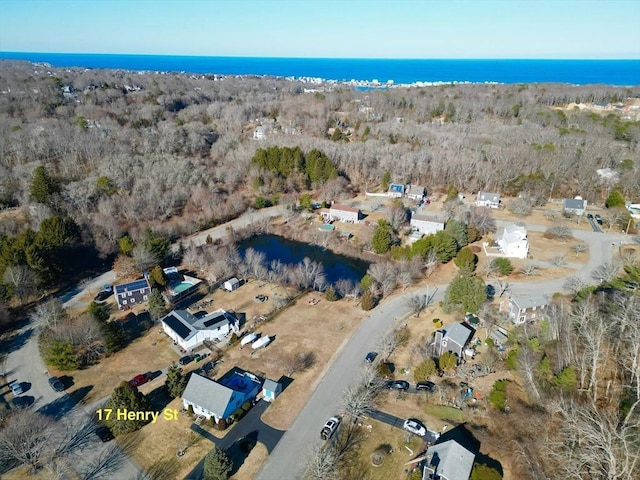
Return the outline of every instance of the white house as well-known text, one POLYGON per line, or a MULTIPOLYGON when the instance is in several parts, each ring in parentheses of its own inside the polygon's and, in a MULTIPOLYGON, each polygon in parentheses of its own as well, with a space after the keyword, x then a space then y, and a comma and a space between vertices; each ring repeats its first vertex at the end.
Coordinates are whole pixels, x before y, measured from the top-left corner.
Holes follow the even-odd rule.
POLYGON ((196 373, 192 373, 182 396, 183 405, 186 410, 191 406, 195 414, 214 419, 215 422, 228 419, 248 401, 255 399, 261 388, 261 381, 255 375, 235 367, 216 381, 196 373))
POLYGON ((417 200, 422 200, 426 196, 427 192, 426 187, 417 185, 408 185, 405 192, 405 196, 410 199, 417 200))
POLYGON ((267 135, 266 128, 263 126, 259 126, 254 129, 253 135, 253 139, 258 140, 262 140, 266 139, 267 135))
POLYGON ((392 183, 389 186, 387 193, 388 196, 394 198, 400 198, 404 196, 405 192, 405 185, 402 184, 392 183))
POLYGON ((440 231, 444 230, 445 225, 444 222, 434 218, 419 214, 412 214, 410 222, 411 227, 416 230, 423 234, 427 235, 434 234, 440 231))
POLYGON ((477 196, 476 205, 479 206, 483 206, 493 208, 499 208, 501 204, 500 194, 496 193, 489 193, 480 191, 477 196))
POLYGON ((537 320, 541 318, 546 314, 549 303, 549 297, 542 295, 512 296, 510 295, 501 300, 500 305, 500 311, 506 313, 513 322, 516 325, 537 320))
POLYGON ((320 212, 325 221, 339 221, 347 223, 359 223, 362 218, 362 212, 357 208, 335 204, 328 209, 321 209, 320 212))
POLYGON ((203 316, 195 316, 185 310, 174 310, 161 319, 163 329, 168 336, 178 345, 183 349, 189 351, 206 341, 219 341, 226 337, 233 332, 237 334, 239 330, 238 320, 232 315, 222 309, 220 309, 203 316))
POLYGON ((587 200, 582 199, 582 198, 578 196, 571 199, 563 199, 563 213, 570 214, 578 215, 582 215, 585 213, 587 205, 587 200))
POLYGON ((497 240, 498 247, 503 256, 507 257, 524 259, 527 258, 529 248, 526 228, 515 224, 512 224, 505 227, 501 238, 497 240))
POLYGON ((454 440, 449 440, 429 447, 426 453, 426 459, 422 476, 423 480, 431 479, 450 480, 469 480, 475 459, 475 455, 467 449, 454 440))
POLYGON ((281 393, 282 389, 282 384, 270 379, 266 379, 263 384, 262 391, 264 400, 270 402, 274 400, 281 393))

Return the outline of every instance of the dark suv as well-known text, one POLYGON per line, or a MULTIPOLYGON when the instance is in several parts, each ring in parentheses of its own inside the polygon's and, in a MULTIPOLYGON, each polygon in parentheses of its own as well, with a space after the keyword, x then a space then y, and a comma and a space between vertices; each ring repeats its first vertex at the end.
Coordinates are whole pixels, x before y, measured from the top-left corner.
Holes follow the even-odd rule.
POLYGON ((54 376, 55 377, 49 377, 48 382, 52 389, 57 392, 61 392, 64 391, 64 386, 62 382, 58 378, 54 376))
POLYGON ((400 390, 404 390, 404 391, 408 390, 410 386, 408 382, 403 380, 396 380, 392 381, 387 382, 387 388, 392 389, 400 390))
POLYGON ((418 382, 416 385, 416 390, 419 391, 423 391, 421 390, 432 392, 436 389, 436 384, 430 381, 425 381, 423 382, 418 382))
POLYGON ((189 364, 193 359, 194 358, 190 355, 186 355, 179 359, 179 364, 184 366, 185 365, 189 364))

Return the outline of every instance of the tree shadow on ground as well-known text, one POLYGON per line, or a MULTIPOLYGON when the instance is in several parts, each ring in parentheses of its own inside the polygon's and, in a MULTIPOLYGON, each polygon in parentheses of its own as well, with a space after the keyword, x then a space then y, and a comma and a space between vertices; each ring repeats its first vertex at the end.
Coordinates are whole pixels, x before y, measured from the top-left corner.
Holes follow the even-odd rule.
POLYGON ((164 385, 162 385, 157 387, 145 395, 150 404, 152 410, 159 411, 165 408, 173 399, 169 395, 164 385))
POLYGON ((19 332, 9 336, 1 341, 0 342, 0 356, 5 354, 9 354, 18 350, 25 346, 27 342, 31 336, 34 332, 34 328, 30 327, 21 332, 19 332))
POLYGON ((226 451, 227 454, 232 461, 233 467, 230 475, 236 474, 256 445, 257 445, 258 431, 255 430, 234 442, 226 451))
POLYGON ((63 417, 73 409, 77 404, 84 404, 84 400, 89 392, 94 388, 91 384, 90 386, 82 387, 65 395, 39 409, 38 412, 44 415, 49 416, 55 419, 59 419, 63 417))

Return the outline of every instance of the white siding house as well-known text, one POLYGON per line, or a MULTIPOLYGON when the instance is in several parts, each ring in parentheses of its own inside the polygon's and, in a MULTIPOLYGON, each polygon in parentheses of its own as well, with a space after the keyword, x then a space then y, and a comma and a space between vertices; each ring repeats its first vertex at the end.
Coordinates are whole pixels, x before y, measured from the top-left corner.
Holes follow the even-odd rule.
POLYGON ((410 223, 411 227, 416 230, 423 234, 427 235, 434 234, 440 231, 444 230, 445 225, 444 222, 434 218, 419 214, 413 214, 411 218, 410 223))
POLYGON ((172 340, 184 350, 189 351, 200 345, 205 341, 220 341, 232 333, 238 333, 239 330, 238 321, 235 317, 222 309, 213 312, 200 317, 195 316, 185 310, 174 310, 161 319, 161 323, 164 331, 172 340))
POLYGON ((405 195, 407 198, 415 200, 422 200, 426 195, 427 191, 426 187, 418 185, 408 185, 405 195))
POLYGON ((362 218, 362 212, 357 208, 342 205, 334 204, 328 209, 321 209, 321 214, 325 221, 339 221, 347 223, 359 223, 362 218))
POLYGON ((476 205, 479 206, 483 206, 491 208, 499 208, 501 204, 500 195, 501 194, 495 193, 482 192, 480 191, 477 196, 476 205))
POLYGON ((527 232, 525 227, 514 224, 512 224, 505 227, 501 238, 497 239, 497 245, 503 256, 508 257, 525 259, 528 255, 529 247, 527 237, 527 232))
POLYGON ((510 296, 502 299, 500 306, 500 311, 506 313, 512 321, 516 325, 537 320, 546 315, 548 304, 549 306, 549 297, 542 295, 514 296, 510 296))
POLYGON ((207 418, 213 418, 216 422, 229 419, 235 411, 242 407, 245 402, 254 400, 261 388, 261 383, 256 376, 235 367, 217 381, 205 377, 196 373, 192 373, 182 396, 183 405, 186 410, 190 405, 196 415, 201 415, 207 418))

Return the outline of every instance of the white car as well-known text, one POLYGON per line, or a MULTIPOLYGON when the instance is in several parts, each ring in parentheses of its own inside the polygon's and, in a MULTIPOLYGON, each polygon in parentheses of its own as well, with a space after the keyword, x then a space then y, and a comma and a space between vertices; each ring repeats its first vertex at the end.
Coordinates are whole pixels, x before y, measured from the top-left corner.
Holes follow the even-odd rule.
POLYGON ((409 418, 403 423, 403 428, 407 431, 418 436, 422 437, 426 435, 427 431, 425 426, 421 424, 419 420, 409 418))
POLYGON ((341 417, 335 416, 337 417, 332 417, 328 419, 321 431, 321 437, 323 440, 327 440, 331 438, 337 429, 341 421, 341 417))

